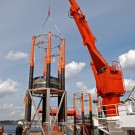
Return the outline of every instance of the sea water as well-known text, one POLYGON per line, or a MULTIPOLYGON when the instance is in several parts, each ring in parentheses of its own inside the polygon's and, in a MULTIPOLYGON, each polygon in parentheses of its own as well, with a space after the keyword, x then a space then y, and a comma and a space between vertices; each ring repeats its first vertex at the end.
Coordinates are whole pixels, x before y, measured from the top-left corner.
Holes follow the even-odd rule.
POLYGON ((17 126, 17 124, 5 124, 3 125, 4 127, 4 133, 8 133, 14 135, 15 135, 15 131, 17 126))

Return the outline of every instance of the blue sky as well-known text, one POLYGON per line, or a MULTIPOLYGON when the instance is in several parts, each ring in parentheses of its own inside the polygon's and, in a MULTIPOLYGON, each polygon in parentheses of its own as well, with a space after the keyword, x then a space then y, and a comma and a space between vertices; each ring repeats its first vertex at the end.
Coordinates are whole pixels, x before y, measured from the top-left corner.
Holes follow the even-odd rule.
MULTIPOLYGON (((26 90, 28 86, 29 66, 29 57, 31 44, 31 40, 32 36, 44 33, 48 33, 50 31, 55 34, 59 35, 50 20, 46 24, 43 29, 42 26, 48 14, 48 10, 49 0, 25 0, 21 1, 15 0, 9 1, 5 0, 1 0, 0 3, 0 59, 1 66, 0 71, 0 113, 1 119, 16 119, 24 117, 24 107, 23 100, 26 90)), ((97 40, 96 46, 100 52, 110 65, 113 60, 118 60, 121 64, 125 81, 126 89, 131 90, 135 82, 135 15, 135 7, 134 9, 135 1, 133 0, 128 1, 126 0, 108 0, 110 1, 104 0, 100 1, 92 0, 77 0, 77 1, 83 12, 86 16, 86 18, 91 29, 97 40)), ((61 33, 61 37, 66 38, 66 89, 68 93, 68 101, 71 101, 72 93, 81 90, 86 90, 94 92, 95 86, 95 82, 93 74, 91 68, 89 64, 91 60, 88 53, 86 48, 82 44, 82 40, 77 28, 73 19, 69 18, 68 13, 70 6, 69 2, 65 0, 50 0, 51 10, 51 16, 57 25, 61 33)), ((68 102, 68 106, 72 106, 72 102, 68 102)), ((57 74, 54 72, 55 76, 57 74)))

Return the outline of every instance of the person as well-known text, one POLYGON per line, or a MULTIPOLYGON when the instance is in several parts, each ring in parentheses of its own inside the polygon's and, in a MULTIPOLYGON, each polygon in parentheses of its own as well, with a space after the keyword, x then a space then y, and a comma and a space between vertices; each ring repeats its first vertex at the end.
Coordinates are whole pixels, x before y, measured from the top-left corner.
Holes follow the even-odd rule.
POLYGON ((25 122, 24 124, 23 135, 28 135, 29 132, 28 123, 29 122, 25 122))
POLYGON ((18 126, 16 128, 16 135, 22 135, 23 131, 22 122, 20 121, 18 121, 18 126))
POLYGON ((4 131, 4 127, 0 124, 0 135, 3 135, 4 131))

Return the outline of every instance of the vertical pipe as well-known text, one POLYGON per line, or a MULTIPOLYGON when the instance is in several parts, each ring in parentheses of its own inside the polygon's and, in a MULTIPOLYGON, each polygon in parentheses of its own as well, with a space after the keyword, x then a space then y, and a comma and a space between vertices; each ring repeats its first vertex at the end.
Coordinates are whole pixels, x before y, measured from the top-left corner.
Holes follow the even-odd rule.
POLYGON ((76 135, 76 107, 75 94, 73 94, 73 103, 74 115, 74 132, 73 130, 74 135, 76 135))
POLYGON ((65 90, 65 106, 64 104, 65 108, 65 111, 64 109, 65 113, 65 129, 64 130, 66 135, 68 134, 68 130, 67 121, 67 92, 65 90))
MULTIPOLYGON (((60 91, 61 89, 61 47, 59 45, 58 50, 58 72, 59 86, 60 91)), ((61 97, 61 95, 58 95, 58 107, 60 105, 61 97)), ((60 123, 60 120, 61 116, 59 112, 58 116, 58 120, 60 123)))
MULTIPOLYGON (((65 91, 65 39, 62 39, 62 50, 61 54, 62 52, 61 66, 61 75, 62 79, 61 77, 62 90, 65 91)), ((61 106, 62 110, 62 117, 63 115, 62 121, 65 122, 66 118, 65 112, 66 114, 68 113, 64 111, 66 110, 65 109, 66 105, 65 107, 66 100, 65 102, 66 99, 65 96, 62 104, 62 108, 61 106)))
POLYGON ((44 51, 44 63, 43 76, 46 76, 47 64, 47 48, 45 48, 44 51))
MULTIPOLYGON (((34 67, 34 50, 35 36, 33 36, 32 39, 31 51, 30 58, 30 65, 29 80, 29 84, 28 88, 31 89, 33 88, 33 81, 34 67)), ((25 107, 25 120, 29 122, 31 122, 31 104, 32 104, 30 96, 28 91, 27 90, 26 95, 28 99, 28 103, 25 107)))
MULTIPOLYGON (((58 50, 58 79, 61 74, 61 47, 59 45, 58 50)), ((61 88, 60 87, 60 89, 61 89, 61 88)))
MULTIPOLYGON (((102 116, 101 103, 101 99, 98 97, 97 96, 98 102, 98 117, 101 118, 102 116)), ((100 135, 104 135, 104 132, 100 130, 98 130, 99 134, 100 135)))
POLYGON ((99 97, 98 98, 98 117, 102 117, 102 113, 101 106, 101 101, 99 97))
MULTIPOLYGON (((50 80, 51 66, 51 32, 49 32, 48 37, 48 43, 47 56, 48 54, 47 59, 47 67, 46 82, 46 87, 49 88, 50 86, 50 80)), ((42 111, 43 109, 42 118, 42 123, 46 122, 46 102, 47 104, 46 98, 46 94, 43 94, 43 98, 42 111)))
POLYGON ((61 52, 62 50, 61 54, 62 52, 61 63, 61 70, 62 80, 61 84, 62 82, 62 90, 65 90, 65 39, 62 39, 62 48, 61 52))
MULTIPOLYGON (((62 39, 62 43, 61 54, 62 55, 61 60, 61 88, 64 92, 65 90, 65 39, 62 39)), ((62 103, 62 105, 60 109, 59 116, 59 122, 65 122, 66 118, 66 114, 64 114, 68 112, 65 112, 65 106, 66 100, 65 102, 66 98, 64 96, 64 99, 62 103)))
POLYGON ((92 116, 92 98, 91 93, 88 93, 89 101, 89 109, 90 123, 90 131, 91 135, 94 135, 94 130, 92 116))
POLYGON ((50 133, 50 88, 47 88, 47 92, 46 96, 47 100, 46 105, 46 135, 49 135, 50 133))
POLYGON ((85 126, 84 113, 84 95, 85 94, 81 93, 81 105, 82 117, 82 123, 83 131, 83 135, 85 134, 85 128, 84 124, 85 126))

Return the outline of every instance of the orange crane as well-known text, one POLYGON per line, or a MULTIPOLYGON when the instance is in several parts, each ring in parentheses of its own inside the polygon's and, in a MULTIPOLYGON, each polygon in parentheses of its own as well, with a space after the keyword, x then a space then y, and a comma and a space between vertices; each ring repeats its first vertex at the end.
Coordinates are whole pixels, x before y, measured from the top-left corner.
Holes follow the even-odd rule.
MULTIPOLYGON (((113 62, 111 67, 104 58, 99 52, 96 47, 95 45, 96 39, 94 35, 93 35, 87 22, 86 19, 85 15, 83 13, 75 0, 69 0, 70 4, 71 4, 70 11, 70 16, 72 16, 75 22, 82 37, 84 46, 86 46, 90 55, 92 59, 91 64, 93 72, 95 77, 96 83, 97 92, 97 96, 101 96, 103 100, 102 101, 103 105, 117 104, 120 103, 120 96, 122 96, 125 92, 123 81, 123 77, 121 68, 119 63, 117 62, 113 62)), ((106 114, 108 115, 112 115, 113 112, 115 116, 115 112, 113 111, 106 112, 106 114)), ((109 107, 105 107, 105 110, 109 109, 107 108, 109 107)))

